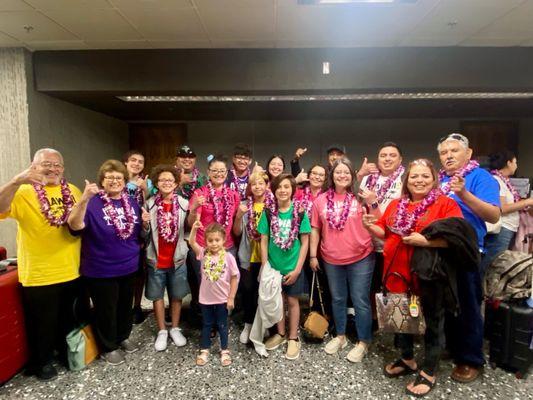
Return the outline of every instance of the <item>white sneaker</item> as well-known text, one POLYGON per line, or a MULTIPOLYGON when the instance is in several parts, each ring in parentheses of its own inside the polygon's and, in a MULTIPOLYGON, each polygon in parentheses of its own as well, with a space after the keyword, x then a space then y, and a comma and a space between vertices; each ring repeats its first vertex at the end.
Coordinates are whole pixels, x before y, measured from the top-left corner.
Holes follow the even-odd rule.
POLYGON ((367 344, 362 342, 358 342, 354 348, 347 354, 346 358, 350 361, 354 363, 356 363, 361 362, 364 357, 368 351, 368 346, 367 344))
POLYGON ((347 346, 348 342, 346 338, 342 341, 337 337, 335 337, 327 343, 324 349, 326 353, 331 355, 336 354, 339 350, 343 349, 347 346))
POLYGON ((245 323, 244 327, 239 337, 239 341, 243 344, 247 344, 249 341, 249 336, 251 331, 252 325, 253 324, 245 323))
POLYGON ((170 335, 173 341, 177 347, 181 347, 186 345, 187 341, 183 334, 181 333, 181 329, 177 327, 170 329, 170 335))
POLYGON ((166 330, 160 330, 157 335, 157 337, 154 344, 154 347, 156 351, 162 351, 166 350, 167 346, 168 336, 168 331, 166 330))

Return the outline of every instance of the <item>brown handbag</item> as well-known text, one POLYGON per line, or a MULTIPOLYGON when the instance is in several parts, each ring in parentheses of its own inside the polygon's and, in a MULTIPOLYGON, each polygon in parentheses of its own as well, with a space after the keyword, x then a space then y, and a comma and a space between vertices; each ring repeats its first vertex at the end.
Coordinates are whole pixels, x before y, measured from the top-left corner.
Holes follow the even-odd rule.
MULTIPOLYGON (((411 295, 410 290, 406 293, 391 293, 386 290, 386 281, 391 274, 389 272, 383 280, 383 293, 376 293, 376 304, 379 329, 384 332, 411 334, 420 335, 424 334, 426 327, 421 305, 418 296, 411 295), (415 309, 418 313, 414 313, 415 309)), ((405 279, 401 274, 394 272, 393 274, 405 279)))
POLYGON ((320 339, 324 338, 328 330, 329 322, 326 316, 323 304, 322 298, 322 294, 318 280, 316 276, 316 272, 313 273, 310 298, 309 305, 310 310, 313 305, 313 294, 315 283, 316 282, 322 314, 316 311, 311 311, 308 315, 304 323, 304 329, 307 335, 313 338, 320 339))

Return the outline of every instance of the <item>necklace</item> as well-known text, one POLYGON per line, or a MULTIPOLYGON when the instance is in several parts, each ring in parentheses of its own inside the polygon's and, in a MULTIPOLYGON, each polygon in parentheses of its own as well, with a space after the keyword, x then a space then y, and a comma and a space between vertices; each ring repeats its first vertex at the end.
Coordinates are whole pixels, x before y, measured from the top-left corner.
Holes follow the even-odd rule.
POLYGON ((166 243, 173 243, 177 240, 179 232, 179 203, 177 194, 172 194, 171 204, 172 208, 171 212, 165 212, 164 207, 163 198, 159 192, 155 197, 155 204, 157 207, 157 228, 160 236, 166 243))
POLYGON ((238 176, 234 168, 232 170, 231 168, 232 177, 232 181, 233 189, 238 192, 241 199, 247 198, 246 197, 246 187, 248 182, 249 174, 249 170, 246 170, 246 174, 242 177, 238 177, 238 176))
POLYGON ((209 193, 208 200, 213 206, 214 210, 214 217, 216 222, 220 224, 226 228, 230 225, 231 213, 231 207, 233 204, 233 199, 230 195, 229 189, 225 184, 222 188, 222 196, 217 196, 214 188, 210 180, 207 185, 209 193))
POLYGON ((279 208, 277 202, 272 202, 271 208, 269 209, 270 215, 270 220, 271 234, 273 241, 275 245, 283 250, 287 250, 291 248, 298 235, 300 223, 298 210, 300 206, 298 203, 293 203, 292 206, 291 224, 288 236, 285 241, 281 236, 279 218, 279 208))
POLYGON ((247 215, 247 219, 246 230, 248 237, 252 240, 256 241, 260 240, 261 236, 257 231, 257 219, 261 213, 257 213, 253 208, 254 204, 252 195, 247 198, 247 209, 248 207, 247 215))
POLYGON ((43 185, 39 184, 32 184, 33 187, 37 195, 38 201, 40 205, 40 210, 42 214, 51 226, 59 227, 65 224, 74 204, 69 186, 63 177, 60 182, 60 187, 62 198, 63 213, 57 218, 52 212, 50 203, 46 195, 43 185))
POLYGON ((221 250, 218 256, 218 260, 212 260, 212 254, 207 250, 204 257, 204 266, 203 270, 207 277, 211 282, 215 282, 219 280, 225 269, 225 250, 221 250))
POLYGON ((111 199, 105 191, 101 190, 98 193, 104 204, 103 210, 109 217, 114 226, 115 232, 120 239, 126 240, 133 234, 135 222, 134 217, 134 212, 129 202, 129 195, 124 191, 121 192, 120 197, 121 204, 124 211, 124 215, 126 222, 122 224, 119 218, 116 210, 111 199))
POLYGON ((332 188, 327 191, 326 198, 326 217, 328 225, 331 229, 339 230, 339 231, 343 230, 349 215, 350 210, 354 196, 352 192, 347 192, 344 199, 341 212, 339 217, 337 218, 334 208, 334 204, 333 199, 335 191, 332 188))
POLYGON ((521 200, 520 194, 519 194, 511 183, 508 177, 504 176, 499 170, 491 170, 491 174, 496 176, 500 178, 504 183, 513 196, 514 202, 517 202, 521 200))
MULTIPOLYGON (((400 176, 404 173, 405 169, 401 164, 390 176, 388 176, 376 193, 376 201, 381 204, 385 200, 386 196, 392 185, 397 179, 400 176)), ((375 187, 381 174, 377 173, 369 176, 367 180, 366 186, 369 190, 373 190, 375 187)))
POLYGON ((402 197, 398 204, 395 220, 391 230, 403 236, 409 235, 413 231, 418 220, 426 211, 431 205, 435 203, 436 199, 442 194, 440 190, 434 189, 430 191, 411 213, 407 213, 407 209, 411 199, 407 196, 402 197))
MULTIPOLYGON (((479 163, 476 161, 470 160, 466 165, 461 168, 458 172, 453 175, 458 176, 463 178, 476 168, 479 167, 479 163)), ((450 181, 449 181, 442 185, 440 190, 444 195, 448 195, 450 191, 450 181)), ((447 176, 445 171, 442 168, 439 172, 439 179, 441 183, 446 176, 447 176)))

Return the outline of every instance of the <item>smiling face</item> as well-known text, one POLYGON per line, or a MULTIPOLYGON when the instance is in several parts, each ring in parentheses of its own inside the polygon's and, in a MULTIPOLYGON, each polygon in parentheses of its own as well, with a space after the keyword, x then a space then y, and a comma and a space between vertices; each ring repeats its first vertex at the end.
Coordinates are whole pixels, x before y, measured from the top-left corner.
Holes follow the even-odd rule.
POLYGON ((178 185, 173 174, 167 171, 159 173, 158 179, 155 185, 163 197, 167 196, 175 191, 178 185))
POLYGON ((339 163, 333 171, 333 182, 336 189, 347 188, 351 186, 353 180, 351 172, 347 165, 343 164, 344 163, 339 163))
POLYGON ((310 186, 314 188, 321 188, 324 184, 326 177, 326 169, 320 166, 314 166, 309 172, 308 176, 309 180, 310 186))
POLYGON ((219 252, 224 249, 224 244, 225 240, 223 234, 219 232, 209 232, 211 233, 206 233, 205 237, 206 245, 207 249, 212 253, 215 254, 219 252))
POLYGON ((283 179, 279 184, 275 192, 275 196, 278 201, 278 202, 282 202, 284 203, 291 200, 292 196, 292 187, 291 183, 289 179, 283 179))
POLYGON ((196 157, 184 157, 178 156, 176 159, 176 167, 177 167, 184 170, 184 172, 189 173, 194 169, 196 160, 196 157))
POLYGON ((265 193, 267 188, 267 184, 265 180, 259 177, 250 182, 250 187, 252 194, 254 198, 258 198, 262 197, 265 193))
POLYGON ((145 160, 143 155, 139 154, 132 154, 124 164, 125 164, 127 171, 130 176, 130 177, 137 176, 143 171, 145 164, 145 160))
POLYGON ((237 173, 244 173, 248 168, 251 162, 251 160, 248 156, 244 155, 238 155, 238 154, 233 156, 232 161, 234 167, 237 173))
POLYGON ((110 171, 105 173, 103 179, 101 183, 103 190, 110 196, 108 197, 114 198, 119 197, 125 186, 125 178, 123 174, 119 172, 115 171, 110 171))
POLYGON ((60 155, 56 153, 48 152, 43 152, 37 159, 32 162, 32 169, 44 176, 44 184, 52 186, 58 185, 63 177, 64 169, 63 161, 60 155))
POLYGON ((283 161, 278 157, 274 157, 270 162, 267 168, 269 173, 270 174, 272 178, 276 177, 282 173, 284 168, 283 161))
POLYGON ((424 198, 435 186, 435 179, 432 173, 432 170, 428 166, 420 164, 411 166, 407 179, 407 189, 410 194, 412 199, 416 201, 424 198))
POLYGON ((335 150, 332 150, 327 154, 328 160, 329 165, 332 166, 336 160, 343 157, 344 155, 345 154, 338 150, 333 149, 335 150))
POLYGON ((472 154, 472 150, 465 147, 462 143, 457 140, 447 140, 439 145, 438 151, 440 160, 443 167, 447 175, 452 175, 460 169, 467 164, 470 159, 472 154))
POLYGON ((398 168, 402 161, 402 158, 397 148, 392 146, 383 147, 379 152, 378 157, 378 167, 383 175, 387 176, 394 172, 398 168))
POLYGON ((221 161, 215 161, 210 164, 208 171, 209 178, 212 184, 216 187, 223 185, 226 179, 227 175, 227 168, 225 163, 221 161))

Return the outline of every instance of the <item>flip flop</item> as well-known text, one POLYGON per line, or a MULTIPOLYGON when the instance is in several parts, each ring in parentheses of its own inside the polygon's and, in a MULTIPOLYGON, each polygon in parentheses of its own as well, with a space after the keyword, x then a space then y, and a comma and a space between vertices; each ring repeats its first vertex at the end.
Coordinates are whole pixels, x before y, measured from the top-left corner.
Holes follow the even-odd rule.
POLYGON ((232 364, 232 359, 229 350, 222 350, 220 353, 220 361, 222 366, 228 366, 232 364))
POLYGON ((411 396, 413 396, 419 398, 423 397, 429 394, 432 390, 436 384, 436 380, 434 383, 430 381, 419 373, 413 383, 413 387, 415 387, 419 385, 425 385, 429 387, 429 390, 425 393, 415 393, 406 388, 406 393, 411 396))
POLYGON ((386 377, 391 378, 397 378, 401 376, 404 376, 412 374, 417 372, 419 370, 417 369, 413 369, 408 365, 400 358, 400 359, 396 360, 391 366, 392 369, 400 367, 404 368, 403 369, 402 371, 395 373, 391 373, 387 371, 387 365, 383 368, 383 372, 386 377))
POLYGON ((204 366, 208 363, 209 351, 207 350, 201 350, 196 359, 196 365, 199 366, 204 366))

